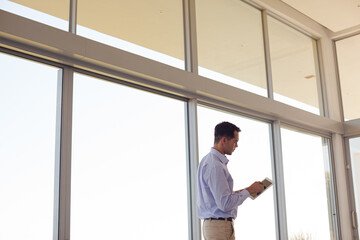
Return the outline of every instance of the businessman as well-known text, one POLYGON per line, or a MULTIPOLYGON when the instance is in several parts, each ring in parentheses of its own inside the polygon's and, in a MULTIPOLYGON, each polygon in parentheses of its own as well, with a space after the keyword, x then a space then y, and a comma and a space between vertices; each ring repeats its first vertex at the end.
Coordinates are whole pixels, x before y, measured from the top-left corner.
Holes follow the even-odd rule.
POLYGON ((197 209, 199 218, 203 220, 203 234, 205 240, 235 240, 234 224, 234 220, 237 216, 237 208, 248 198, 250 194, 262 192, 264 188, 258 180, 245 189, 233 191, 233 180, 227 168, 228 160, 226 155, 231 155, 238 146, 239 135, 240 129, 234 124, 227 122, 222 122, 215 126, 214 141, 214 145, 209 152, 201 161, 198 170, 197 209))

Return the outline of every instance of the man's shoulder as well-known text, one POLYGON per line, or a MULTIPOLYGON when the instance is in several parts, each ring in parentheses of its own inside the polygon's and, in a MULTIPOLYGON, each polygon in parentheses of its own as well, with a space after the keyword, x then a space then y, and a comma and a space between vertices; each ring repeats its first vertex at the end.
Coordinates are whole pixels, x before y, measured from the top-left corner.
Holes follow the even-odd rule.
POLYGON ((205 166, 212 168, 221 167, 222 164, 221 163, 215 153, 210 152, 202 158, 200 165, 205 166))
POLYGON ((207 153, 202 159, 201 162, 207 163, 212 162, 215 156, 212 152, 207 153))

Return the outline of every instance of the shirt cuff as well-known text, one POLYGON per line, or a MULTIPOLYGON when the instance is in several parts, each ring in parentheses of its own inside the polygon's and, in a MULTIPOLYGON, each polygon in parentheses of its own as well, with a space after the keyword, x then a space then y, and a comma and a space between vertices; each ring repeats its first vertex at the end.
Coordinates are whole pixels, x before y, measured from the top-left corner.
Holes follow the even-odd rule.
POLYGON ((250 192, 249 194, 248 190, 245 189, 239 193, 241 197, 245 197, 246 198, 250 196, 250 192))

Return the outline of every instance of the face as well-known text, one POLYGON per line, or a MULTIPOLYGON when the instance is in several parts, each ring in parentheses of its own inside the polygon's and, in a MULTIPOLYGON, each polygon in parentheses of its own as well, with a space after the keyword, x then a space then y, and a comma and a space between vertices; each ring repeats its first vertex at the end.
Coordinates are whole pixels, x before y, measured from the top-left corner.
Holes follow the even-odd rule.
POLYGON ((231 155, 235 150, 238 146, 239 135, 237 131, 234 131, 234 137, 230 139, 227 139, 225 138, 224 150, 224 154, 231 155))

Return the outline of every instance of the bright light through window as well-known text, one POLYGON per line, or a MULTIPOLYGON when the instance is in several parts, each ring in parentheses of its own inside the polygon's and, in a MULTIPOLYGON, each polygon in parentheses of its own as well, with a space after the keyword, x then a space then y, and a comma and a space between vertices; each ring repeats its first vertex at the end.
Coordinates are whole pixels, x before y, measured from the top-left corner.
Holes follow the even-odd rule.
POLYGON ((71 239, 85 239, 89 240, 108 239, 155 239, 174 239, 183 240, 188 238, 188 221, 186 167, 185 126, 184 107, 183 102, 86 76, 75 73, 74 87, 72 161, 71 212, 71 239))
POLYGON ((283 128, 282 127, 281 132, 285 188, 286 210, 288 233, 289 239, 335 239, 335 234, 330 223, 332 215, 329 194, 331 190, 331 173, 328 168, 330 160, 328 154, 328 146, 323 143, 322 137, 310 135, 283 128))
POLYGON ((320 114, 320 108, 319 99, 321 98, 319 88, 320 77, 317 70, 316 41, 302 33, 292 28, 272 17, 268 16, 269 38, 272 74, 274 98, 276 100, 318 115, 320 114))
MULTIPOLYGON (((357 222, 360 223, 360 213, 359 215, 360 209, 360 137, 356 138, 354 138, 350 139, 350 153, 352 169, 353 180, 354 188, 355 202, 357 214, 357 222)), ((360 231, 358 228, 359 233, 360 235, 360 231)))
POLYGON ((77 23, 77 34, 96 41, 166 64, 177 68, 184 69, 183 15, 182 0, 177 0, 168 1, 160 0, 139 0, 135 1, 129 0, 114 1, 110 0, 95 1, 91 0, 78 0, 77 23))
MULTIPOLYGON (((213 145, 214 139, 214 127, 219 123, 223 121, 228 121, 236 125, 240 128, 238 147, 231 156, 227 156, 229 160, 228 169, 234 181, 234 190, 238 190, 247 187, 255 181, 260 181, 267 177, 274 180, 272 173, 271 154, 269 132, 269 124, 222 112, 203 107, 198 107, 199 153, 200 160, 208 153, 213 145)), ((235 235, 237 239, 268 240, 276 239, 275 224, 273 188, 254 200, 248 198, 238 209, 238 215, 235 221, 235 235), (259 231, 259 223, 261 226, 261 231, 259 231)))
POLYGON ((263 96, 267 96, 267 87, 265 67, 264 45, 263 38, 261 11, 241 1, 225 0, 220 1, 216 0, 196 0, 196 13, 198 53, 198 71, 200 75, 210 78, 228 85, 258 94, 263 96))
POLYGON ((55 152, 55 140, 57 85, 58 73, 59 69, 19 58, 0 53, 0 186, 0 239, 22 240, 27 239, 50 240, 53 236, 55 152))

